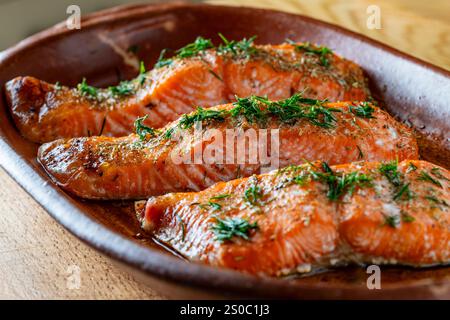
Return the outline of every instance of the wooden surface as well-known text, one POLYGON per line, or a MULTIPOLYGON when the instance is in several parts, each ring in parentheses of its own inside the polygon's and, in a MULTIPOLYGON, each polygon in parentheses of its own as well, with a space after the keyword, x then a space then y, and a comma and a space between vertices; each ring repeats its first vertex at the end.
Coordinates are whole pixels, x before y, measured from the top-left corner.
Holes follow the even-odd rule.
MULTIPOLYGON (((71 235, 58 224, 0 168, 0 298, 55 299, 59 298, 112 299, 158 299, 163 298, 151 289, 139 283, 100 254, 89 248, 71 235), (79 287, 75 278, 79 269, 79 287)), ((211 3, 250 5, 301 13, 343 26, 364 34, 450 70, 450 1, 413 1, 363 0, 359 1, 323 0, 312 1, 302 0, 263 0, 253 1, 233 0, 229 1, 211 0, 211 3), (380 5, 382 30, 370 30, 366 28, 366 7, 371 4, 380 5)))

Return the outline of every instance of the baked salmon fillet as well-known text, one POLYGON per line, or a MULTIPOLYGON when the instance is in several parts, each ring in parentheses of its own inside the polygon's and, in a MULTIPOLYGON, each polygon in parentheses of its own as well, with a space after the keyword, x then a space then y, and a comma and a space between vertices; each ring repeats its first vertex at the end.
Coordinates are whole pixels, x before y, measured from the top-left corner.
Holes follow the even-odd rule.
POLYGON ((18 77, 8 82, 5 87, 7 100, 16 126, 24 137, 35 142, 48 142, 56 139, 96 135, 115 136, 129 135, 133 129, 133 120, 147 114, 146 125, 159 128, 176 119, 182 114, 193 111, 197 105, 209 107, 233 101, 235 96, 265 95, 272 99, 280 99, 287 98, 296 92, 303 91, 306 96, 319 99, 328 98, 332 101, 345 100, 367 100, 369 93, 365 77, 359 66, 332 53, 328 48, 315 46, 308 44, 254 45, 252 40, 243 40, 239 42, 228 42, 215 48, 209 39, 198 38, 195 42, 177 51, 175 56, 169 59, 161 58, 153 70, 146 72, 141 64, 141 73, 135 79, 121 82, 118 86, 100 89, 89 86, 84 79, 76 88, 50 84, 32 77, 18 77))
POLYGON ((189 260, 257 275, 282 276, 312 271, 316 269, 351 264, 396 264, 421 267, 449 264, 450 260, 450 216, 449 211, 450 197, 449 186, 450 172, 425 161, 406 160, 398 163, 358 162, 330 167, 325 163, 315 163, 289 167, 263 175, 218 183, 202 192, 184 193, 173 193, 138 202, 136 206, 137 215, 144 229, 160 242, 172 248, 189 260))
POLYGON ((295 95, 288 99, 272 101, 259 97, 239 98, 237 102, 206 109, 200 108, 159 130, 144 126, 140 118, 136 122, 136 133, 122 138, 102 137, 90 137, 62 139, 42 145, 38 152, 38 160, 55 182, 68 191, 82 198, 95 199, 140 199, 169 192, 201 190, 219 181, 225 181, 311 160, 319 159, 335 164, 364 160, 374 161, 418 158, 418 145, 410 129, 394 120, 389 114, 367 102, 351 102, 329 103, 295 95))

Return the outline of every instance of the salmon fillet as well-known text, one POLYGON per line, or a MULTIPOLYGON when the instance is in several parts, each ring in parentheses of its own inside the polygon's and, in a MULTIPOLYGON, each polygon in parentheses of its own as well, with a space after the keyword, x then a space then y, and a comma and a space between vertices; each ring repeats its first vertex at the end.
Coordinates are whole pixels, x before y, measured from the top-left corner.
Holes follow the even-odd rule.
POLYGON ((42 145, 38 152, 38 160, 55 182, 66 190, 82 198, 97 199, 139 199, 175 191, 201 190, 219 181, 226 181, 310 160, 321 159, 332 164, 346 163, 359 160, 378 161, 385 160, 418 158, 418 145, 410 129, 394 120, 388 113, 366 102, 351 102, 329 103, 295 95, 288 99, 273 102, 259 97, 240 98, 236 103, 198 110, 182 117, 160 130, 155 130, 138 123, 137 133, 122 138, 100 137, 89 137, 58 140, 42 145))
POLYGON ((399 163, 360 162, 334 166, 318 163, 289 167, 268 174, 219 183, 201 192, 168 194, 136 203, 137 215, 144 229, 160 242, 171 247, 187 259, 219 267, 228 268, 256 275, 282 276, 313 271, 317 268, 340 266, 351 264, 397 264, 420 267, 448 264, 450 260, 450 218, 449 211, 450 197, 449 186, 450 172, 425 161, 406 160, 399 163))
POLYGON ((146 73, 144 68, 136 79, 122 82, 117 86, 106 89, 98 89, 90 86, 84 81, 75 88, 50 84, 32 77, 18 77, 8 82, 5 87, 6 96, 14 122, 24 137, 35 142, 48 142, 56 139, 96 135, 115 136, 129 135, 133 129, 133 120, 147 114, 146 125, 159 128, 176 119, 182 114, 190 112, 198 105, 209 107, 233 101, 235 96, 264 95, 276 100, 286 98, 296 92, 304 90, 304 94, 309 97, 334 101, 343 100, 366 100, 369 95, 366 80, 359 66, 328 51, 321 51, 314 46, 302 44, 258 45, 248 42, 244 50, 238 45, 216 48, 211 45, 195 45, 196 51, 192 49, 193 43, 179 50, 179 54, 175 58, 159 61, 158 67, 146 73))

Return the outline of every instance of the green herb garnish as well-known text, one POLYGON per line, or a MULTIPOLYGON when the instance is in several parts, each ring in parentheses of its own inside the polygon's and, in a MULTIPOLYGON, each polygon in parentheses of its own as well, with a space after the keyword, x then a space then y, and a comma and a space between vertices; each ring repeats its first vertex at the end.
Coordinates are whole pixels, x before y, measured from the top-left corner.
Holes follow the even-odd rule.
POLYGON ((209 120, 220 121, 218 122, 224 121, 226 112, 225 110, 215 110, 205 109, 201 107, 197 107, 197 109, 194 113, 188 114, 183 115, 179 122, 180 129, 186 129, 190 128, 197 122, 201 122, 209 120))
POLYGON ((417 179, 418 180, 422 181, 429 182, 442 188, 442 184, 437 180, 430 176, 427 172, 423 171, 422 170, 417 179))
POLYGON ((214 77, 223 82, 223 79, 215 72, 211 69, 207 70, 210 72, 208 73, 211 73, 214 77))
POLYGON ((431 169, 431 174, 432 174, 438 178, 441 179, 445 180, 450 181, 450 179, 449 179, 442 174, 440 170, 440 168, 436 167, 435 167, 431 169))
POLYGON ((244 200, 248 203, 254 206, 256 206, 263 195, 261 188, 255 184, 245 190, 244 195, 244 200))
POLYGON ((425 199, 429 200, 431 202, 436 204, 441 205, 448 207, 449 206, 446 202, 445 200, 439 199, 435 196, 433 195, 429 195, 425 196, 425 199))
POLYGON ((230 110, 230 114, 234 117, 242 115, 250 122, 258 121, 260 122, 265 120, 270 116, 276 117, 283 122, 290 123, 301 118, 306 119, 311 123, 318 126, 326 128, 332 128, 337 120, 332 112, 342 112, 338 109, 324 107, 323 105, 328 100, 319 100, 304 98, 298 93, 287 99, 276 101, 271 101, 264 97, 254 96, 246 98, 240 98, 236 97, 237 101, 233 103, 234 108, 230 110))
POLYGON ((379 170, 388 180, 395 188, 395 191, 393 196, 393 200, 410 200, 414 197, 414 193, 409 189, 409 183, 405 183, 403 182, 401 173, 398 170, 398 161, 392 161, 390 162, 381 164, 379 167, 379 170))
POLYGON ((240 98, 236 96, 236 102, 233 103, 234 108, 230 110, 231 117, 236 117, 240 115, 244 116, 248 122, 252 123, 255 121, 261 121, 266 119, 267 117, 266 113, 261 109, 260 102, 265 102, 265 98, 260 97, 256 96, 251 96, 247 98, 240 98))
POLYGON ((134 87, 132 83, 128 81, 122 81, 116 86, 111 86, 108 88, 110 92, 113 96, 126 96, 131 95, 135 93, 134 87))
POLYGON ((411 173, 409 172, 415 171, 417 170, 417 166, 416 166, 411 162, 410 162, 407 171, 406 169, 406 173, 411 173))
POLYGON ((374 118, 374 116, 372 115, 375 110, 368 102, 364 102, 357 106, 349 106, 349 109, 351 112, 359 117, 366 118, 374 118))
POLYGON ((408 223, 415 221, 415 218, 412 216, 404 212, 401 213, 402 221, 408 223))
POLYGON ((100 131, 98 135, 99 136, 101 136, 103 133, 106 123, 106 117, 107 119, 106 115, 103 119, 100 131))
POLYGON ((161 68, 169 65, 172 63, 172 59, 164 57, 167 51, 167 49, 163 49, 161 52, 159 57, 154 67, 157 68, 161 68))
POLYGON ((215 196, 214 196, 209 199, 211 200, 219 200, 227 198, 231 196, 230 194, 223 194, 215 196))
POLYGON ((145 65, 143 61, 141 61, 140 64, 138 79, 138 81, 141 86, 145 83, 146 79, 146 72, 145 65))
POLYGON ((409 183, 402 185, 395 194, 393 198, 393 200, 399 200, 403 198, 403 199, 410 200, 413 198, 413 194, 411 190, 409 188, 409 183))
POLYGON ((400 172, 398 170, 398 162, 396 161, 392 161, 390 162, 381 164, 379 167, 379 171, 388 179, 390 183, 397 187, 398 187, 402 184, 400 172))
POLYGON ((297 50, 306 52, 308 54, 317 55, 319 58, 319 63, 323 66, 328 67, 329 65, 328 54, 332 54, 332 50, 327 47, 323 46, 312 45, 308 42, 302 43, 304 44, 298 44, 293 41, 287 38, 287 42, 293 45, 297 50))
POLYGON ((239 41, 232 40, 228 40, 223 34, 219 33, 219 37, 223 40, 223 44, 219 45, 217 50, 219 54, 226 54, 231 53, 233 57, 240 56, 247 58, 256 53, 257 49, 253 45, 256 36, 252 36, 251 38, 247 39, 245 38, 239 41))
POLYGON ((384 224, 389 226, 393 228, 395 228, 399 226, 400 225, 401 217, 398 215, 388 215, 390 216, 385 216, 384 220, 385 218, 384 224))
POLYGON ((220 210, 222 207, 221 203, 215 202, 229 197, 232 195, 226 194, 222 194, 220 195, 214 196, 208 199, 210 200, 205 204, 199 204, 199 205, 202 209, 206 209, 208 206, 212 208, 214 210, 220 210))
POLYGON ((416 220, 415 219, 413 216, 412 216, 405 212, 401 212, 401 214, 399 215, 393 215, 385 216, 384 219, 384 224, 389 226, 393 228, 397 228, 400 224, 401 220, 402 221, 406 223, 410 223, 416 220))
POLYGON ((144 116, 137 119, 136 120, 134 124, 136 133, 139 137, 141 142, 142 141, 146 140, 147 136, 147 135, 154 136, 157 134, 156 130, 143 124, 143 122, 148 118, 148 114, 144 116))
POLYGON ((357 145, 358 153, 358 159, 364 159, 364 155, 360 147, 357 145))
POLYGON ((216 216, 214 217, 216 222, 212 225, 212 229, 215 235, 215 240, 222 242, 229 241, 234 237, 239 237, 249 241, 249 234, 252 229, 258 229, 258 226, 256 222, 250 223, 246 220, 242 218, 236 217, 231 218, 229 217, 222 219, 216 216))
POLYGON ((331 200, 336 200, 340 199, 343 195, 348 194, 352 195, 354 191, 357 186, 362 187, 367 186, 371 186, 372 178, 365 174, 357 172, 353 172, 346 174, 337 173, 332 170, 326 162, 322 162, 322 167, 324 172, 311 171, 313 179, 326 183, 328 187, 327 197, 331 200))
POLYGON ((86 81, 86 78, 83 78, 81 84, 80 82, 77 86, 77 88, 81 95, 86 96, 93 98, 96 98, 98 94, 98 89, 92 86, 89 86, 86 81))
POLYGON ((156 64, 155 63, 155 68, 158 68, 169 65, 173 62, 173 59, 178 58, 182 59, 191 57, 195 56, 204 51, 208 49, 215 48, 210 39, 206 39, 202 37, 197 37, 195 41, 179 49, 175 52, 175 56, 171 58, 163 58, 167 50, 162 51, 158 60, 156 64))

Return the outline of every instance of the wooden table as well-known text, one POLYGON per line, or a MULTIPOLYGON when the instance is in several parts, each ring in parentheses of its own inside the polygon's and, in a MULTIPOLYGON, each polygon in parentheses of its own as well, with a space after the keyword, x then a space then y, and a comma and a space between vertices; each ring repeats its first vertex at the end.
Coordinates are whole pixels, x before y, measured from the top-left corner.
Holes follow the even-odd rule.
MULTIPOLYGON (((23 298, 46 299, 68 298, 103 299, 159 299, 163 298, 151 289, 139 283, 100 254, 83 244, 60 226, 0 168, 0 298, 23 298), (79 271, 79 286, 73 280, 79 271)), ((417 0, 412 1, 364 0, 359 1, 329 0, 305 1, 295 0, 263 0, 253 1, 233 0, 229 1, 211 0, 210 3, 251 5, 300 13, 340 25, 361 33, 440 66, 450 69, 450 2, 446 0, 424 2, 417 0), (382 29, 377 30, 366 29, 367 7, 375 3, 380 7, 382 29)))

